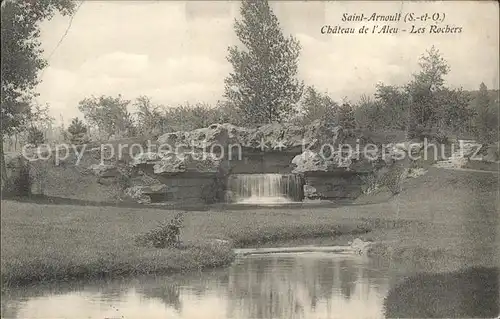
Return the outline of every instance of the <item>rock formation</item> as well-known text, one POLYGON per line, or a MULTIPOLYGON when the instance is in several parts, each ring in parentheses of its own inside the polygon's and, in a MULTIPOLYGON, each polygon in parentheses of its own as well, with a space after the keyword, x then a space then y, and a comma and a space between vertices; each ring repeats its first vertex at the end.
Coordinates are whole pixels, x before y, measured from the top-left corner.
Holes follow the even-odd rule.
POLYGON ((157 144, 165 149, 171 150, 177 147, 174 151, 181 151, 185 149, 202 149, 206 151, 215 153, 220 152, 221 147, 226 150, 229 148, 238 146, 244 149, 253 149, 265 152, 274 151, 295 151, 300 150, 305 147, 329 143, 329 144, 336 145, 343 140, 343 132, 340 126, 332 126, 320 121, 316 121, 307 127, 283 124, 270 124, 261 126, 257 128, 245 128, 232 125, 227 123, 223 124, 213 124, 208 127, 186 132, 175 132, 162 135, 158 138, 157 144))
MULTIPOLYGON (((229 200, 234 197, 226 186, 229 174, 273 173, 284 174, 299 174, 304 184, 304 193, 307 199, 353 199, 362 194, 366 176, 375 175, 376 179, 385 174, 393 164, 409 165, 403 160, 393 160, 398 154, 421 151, 420 143, 410 149, 407 143, 394 143, 376 151, 373 157, 365 156, 360 149, 374 140, 358 132, 345 131, 342 127, 328 124, 323 121, 316 121, 306 127, 286 124, 271 124, 253 128, 240 127, 229 124, 213 124, 208 127, 185 132, 174 132, 161 135, 146 152, 130 152, 124 157, 115 156, 121 146, 139 144, 144 146, 146 141, 142 138, 133 138, 126 141, 112 141, 100 147, 88 145, 81 159, 73 154, 58 165, 48 161, 43 162, 49 166, 48 182, 43 182, 52 193, 46 195, 98 201, 114 198, 130 199, 137 202, 146 203, 161 201, 178 202, 209 202, 229 200)), ((16 174, 15 160, 9 160, 8 174, 16 174)), ((486 153, 491 157, 496 153, 488 149, 486 153)), ((47 189, 38 192, 44 195, 47 189)), ((18 164, 23 168, 27 164, 18 164)))

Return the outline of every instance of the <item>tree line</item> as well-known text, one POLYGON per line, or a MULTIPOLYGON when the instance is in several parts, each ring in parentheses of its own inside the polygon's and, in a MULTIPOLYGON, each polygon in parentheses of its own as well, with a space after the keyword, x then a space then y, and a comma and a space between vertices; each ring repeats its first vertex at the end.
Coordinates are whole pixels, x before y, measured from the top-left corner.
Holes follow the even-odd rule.
MULTIPOLYGON (((84 118, 73 118, 68 128, 59 127, 59 139, 76 143, 84 143, 92 139, 102 140, 140 135, 153 136, 172 131, 197 129, 215 123, 231 123, 236 125, 253 126, 277 122, 289 122, 304 126, 319 119, 353 129, 388 130, 404 130, 409 138, 421 138, 429 136, 444 140, 451 134, 473 136, 483 142, 494 142, 498 136, 498 91, 491 91, 481 82, 478 92, 470 92, 446 86, 445 78, 451 68, 434 45, 420 57, 420 67, 408 83, 398 86, 377 83, 374 96, 363 95, 358 101, 340 100, 313 86, 308 86, 298 79, 298 66, 301 48, 299 41, 292 36, 285 35, 275 14, 267 1, 255 1, 243 0, 240 8, 241 18, 234 23, 234 30, 241 43, 228 48, 227 59, 234 69, 226 78, 223 99, 214 105, 201 103, 193 105, 188 103, 173 107, 155 103, 148 96, 141 96, 129 101, 121 96, 91 96, 80 101, 78 107, 84 118)), ((69 0, 51 0, 40 2, 11 1, 2 3, 2 58, 2 80, 2 140, 7 140, 21 136, 24 143, 39 144, 47 141, 47 130, 53 130, 54 119, 48 116, 48 106, 39 106, 34 102, 35 88, 38 83, 38 72, 48 64, 41 57, 39 22, 48 19, 57 12, 67 15, 74 11, 74 3, 69 0)))

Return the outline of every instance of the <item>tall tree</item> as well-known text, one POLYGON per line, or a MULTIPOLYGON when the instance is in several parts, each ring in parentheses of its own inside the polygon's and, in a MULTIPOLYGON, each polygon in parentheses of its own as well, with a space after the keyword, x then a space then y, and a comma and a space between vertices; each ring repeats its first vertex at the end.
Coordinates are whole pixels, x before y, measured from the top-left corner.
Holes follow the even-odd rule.
POLYGON ((27 144, 30 144, 36 147, 45 142, 47 140, 46 139, 42 130, 41 131, 38 127, 32 126, 27 129, 27 135, 26 140, 27 144))
POLYGON ((203 103, 199 103, 192 105, 188 103, 175 107, 166 109, 163 124, 164 125, 163 129, 167 131, 192 130, 200 128, 207 127, 212 124, 219 122, 224 119, 221 115, 219 109, 211 107, 207 104, 203 103))
POLYGON ((308 86, 305 90, 300 103, 302 109, 303 115, 303 124, 307 124, 319 119, 326 121, 330 123, 338 123, 338 116, 339 106, 328 94, 319 92, 316 88, 312 86, 308 86))
POLYGON ((105 135, 106 139, 108 139, 113 135, 118 136, 123 134, 129 136, 134 134, 134 128, 132 116, 128 111, 127 108, 131 101, 129 100, 124 100, 120 94, 116 97, 101 95, 103 96, 97 97, 85 98, 79 102, 78 108, 84 115, 85 119, 88 123, 97 127, 100 133, 105 135))
POLYGON ((354 109, 353 105, 349 102, 348 101, 344 101, 339 108, 338 115, 338 124, 344 128, 347 129, 354 129, 356 126, 356 122, 354 109))
POLYGON ((70 142, 75 145, 80 145, 86 143, 87 141, 86 137, 87 129, 84 123, 77 117, 73 118, 71 123, 68 128, 68 132, 70 135, 70 142))
POLYGON ((376 101, 380 103, 381 108, 381 114, 380 128, 387 128, 402 129, 406 128, 407 118, 408 95, 403 88, 395 86, 380 84, 376 85, 376 91, 375 95, 376 101))
POLYGON ((484 142, 489 142, 494 139, 497 132, 496 125, 497 127, 497 121, 495 121, 495 114, 492 114, 490 106, 492 104, 487 87, 484 83, 481 83, 479 89, 477 96, 474 102, 474 107, 476 115, 475 120, 475 128, 477 137, 479 141, 484 142))
POLYGON ((26 116, 26 120, 24 124, 20 126, 25 134, 25 138, 24 142, 37 146, 47 141, 47 133, 48 129, 55 119, 49 115, 49 105, 42 106, 36 102, 30 109, 26 116))
POLYGON ((436 47, 432 46, 419 60, 420 71, 413 75, 413 80, 408 84, 406 88, 409 95, 409 100, 410 108, 408 112, 409 117, 408 124, 415 123, 422 127, 430 128, 437 123, 436 93, 444 88, 444 78, 448 73, 450 69, 446 61, 436 47))
POLYGON ((461 89, 456 89, 444 88, 436 93, 435 96, 437 124, 438 128, 443 129, 457 133, 468 133, 468 123, 471 117, 473 117, 474 113, 469 107, 470 100, 470 96, 461 89))
POLYGON ((56 11, 66 15, 70 14, 74 8, 74 2, 69 0, 23 1, 14 1, 2 1, 1 14, 1 98, 2 134, 8 134, 22 123, 29 111, 31 99, 37 94, 33 90, 39 82, 38 72, 46 66, 47 62, 41 56, 43 52, 39 38, 40 34, 39 23, 44 20, 51 19, 56 11))
POLYGON ((38 72, 48 64, 41 56, 43 52, 39 39, 40 33, 40 22, 52 18, 57 11, 66 16, 74 11, 75 4, 72 0, 21 1, 5 0, 1 3, 1 63, 1 92, 0 96, 1 112, 1 131, 0 156, 2 171, 2 180, 6 176, 5 171, 3 151, 3 143, 4 137, 9 136, 24 122, 30 110, 30 103, 36 94, 34 90, 39 81, 38 72))
POLYGON ((285 37, 277 19, 267 0, 260 1, 242 0, 241 11, 242 21, 235 21, 234 27, 236 34, 246 50, 241 49, 236 46, 229 47, 228 61, 233 65, 233 72, 225 79, 225 96, 236 108, 240 109, 247 123, 257 124, 262 123, 279 122, 287 119, 294 107, 301 97, 303 89, 303 83, 297 79, 298 63, 300 48, 299 42, 291 36, 285 37))
POLYGON ((355 118, 357 127, 363 128, 371 130, 383 128, 385 127, 384 125, 386 118, 385 111, 385 107, 382 102, 377 99, 374 99, 366 95, 362 95, 360 99, 355 108, 355 118))
POLYGON ((152 134, 159 134, 163 132, 162 126, 163 120, 161 110, 163 106, 155 104, 151 101, 149 97, 145 96, 139 96, 134 103, 135 108, 137 109, 136 113, 137 117, 137 128, 140 134, 146 136, 152 134))

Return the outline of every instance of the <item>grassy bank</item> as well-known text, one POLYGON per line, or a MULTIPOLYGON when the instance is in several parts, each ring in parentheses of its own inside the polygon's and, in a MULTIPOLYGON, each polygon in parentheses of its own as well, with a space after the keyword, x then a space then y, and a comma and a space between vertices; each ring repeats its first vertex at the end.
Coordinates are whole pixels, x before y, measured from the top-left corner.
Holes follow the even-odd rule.
POLYGON ((365 226, 359 221, 340 220, 326 213, 316 214, 300 211, 291 214, 265 211, 256 212, 242 211, 227 211, 187 212, 185 216, 185 227, 181 235, 186 247, 182 249, 159 249, 135 246, 133 237, 155 227, 158 222, 172 218, 176 212, 169 210, 57 205, 22 203, 11 201, 2 201, 1 234, 2 238, 1 255, 1 273, 2 283, 8 286, 43 281, 124 276, 129 275, 186 271, 223 266, 229 264, 233 258, 231 247, 211 243, 215 238, 229 240, 233 246, 241 247, 275 241, 298 238, 329 237, 345 234, 366 232, 365 226))
POLYGON ((177 212, 172 210, 38 204, 2 200, 1 233, 1 281, 4 286, 22 285, 42 281, 101 278, 143 274, 179 272, 228 265, 233 259, 231 248, 210 243, 216 238, 229 240, 232 247, 320 244, 342 244, 355 237, 382 242, 377 248, 379 253, 411 266, 426 261, 422 267, 437 271, 436 264, 446 267, 458 267, 464 264, 488 264, 499 262, 496 255, 498 218, 497 176, 439 170, 431 170, 428 175, 408 181, 403 192, 392 198, 386 193, 360 199, 353 205, 339 207, 263 208, 248 210, 215 210, 186 212, 182 238, 186 245, 185 249, 159 249, 134 246, 134 236, 152 230, 158 222, 171 219, 177 212))

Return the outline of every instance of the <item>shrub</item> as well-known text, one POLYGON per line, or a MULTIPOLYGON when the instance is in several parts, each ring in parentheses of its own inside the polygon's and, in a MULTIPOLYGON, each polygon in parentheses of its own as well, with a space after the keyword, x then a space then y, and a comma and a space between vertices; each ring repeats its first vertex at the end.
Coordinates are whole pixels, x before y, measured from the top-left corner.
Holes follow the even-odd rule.
POLYGON ((18 171, 13 174, 13 176, 9 177, 2 181, 2 196, 29 196, 31 193, 31 189, 33 182, 32 177, 30 173, 30 167, 32 165, 21 160, 19 166, 17 169, 18 171))
POLYGON ((450 143, 448 142, 450 142, 448 137, 445 131, 443 130, 438 130, 434 136, 435 139, 437 143, 445 145, 450 143))
POLYGON ((156 248, 179 247, 180 241, 180 229, 182 228, 183 220, 183 213, 179 213, 169 222, 164 222, 160 223, 157 227, 146 233, 136 236, 135 241, 137 245, 142 246, 152 246, 156 248))

